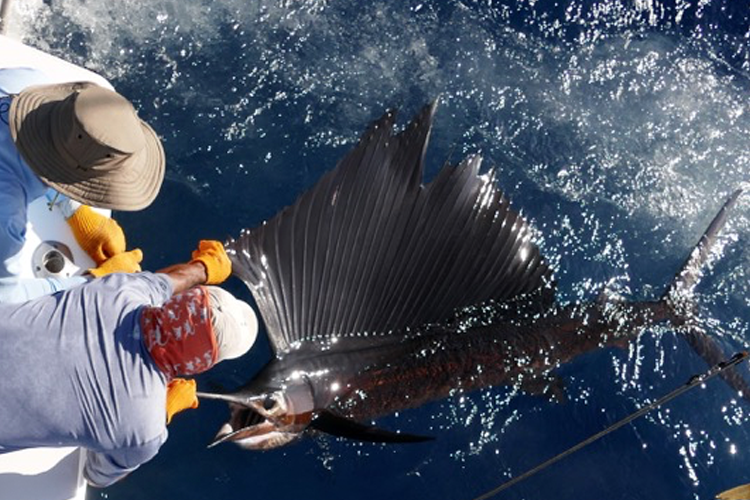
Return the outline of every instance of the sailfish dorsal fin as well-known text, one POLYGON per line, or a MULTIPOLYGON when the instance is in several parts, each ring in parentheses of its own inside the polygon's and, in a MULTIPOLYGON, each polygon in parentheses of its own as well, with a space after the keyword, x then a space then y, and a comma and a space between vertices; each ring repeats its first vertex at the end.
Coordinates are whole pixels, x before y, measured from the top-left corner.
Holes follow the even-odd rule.
POLYGON ((239 238, 226 243, 236 274, 246 283, 255 298, 276 354, 287 352, 295 343, 322 337, 397 332, 446 319, 457 309, 490 301, 504 301, 541 288, 551 273, 531 239, 530 229, 498 189, 493 172, 479 176, 480 157, 470 157, 456 166, 446 165, 432 182, 422 186, 423 161, 435 110, 435 104, 425 107, 401 133, 392 135, 395 113, 389 112, 372 124, 357 144, 335 167, 294 203, 257 228, 243 230, 239 238))

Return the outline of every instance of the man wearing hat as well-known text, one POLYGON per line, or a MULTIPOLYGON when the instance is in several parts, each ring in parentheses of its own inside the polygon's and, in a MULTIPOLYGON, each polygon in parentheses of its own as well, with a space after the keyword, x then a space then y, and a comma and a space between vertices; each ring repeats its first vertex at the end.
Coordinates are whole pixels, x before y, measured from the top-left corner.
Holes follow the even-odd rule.
POLYGON ((231 274, 231 264, 220 242, 202 241, 189 263, 172 266, 156 273, 115 273, 60 292, 19 304, 0 304, 0 340, 0 453, 31 447, 78 446, 86 449, 85 477, 90 484, 102 487, 111 484, 154 457, 167 438, 166 424, 175 412, 197 406, 193 381, 173 378, 204 372, 220 361, 238 357, 248 351, 256 338, 257 320, 249 305, 216 286, 195 286, 222 283, 231 274), (184 392, 189 396, 181 401, 167 396, 168 391, 184 392))
POLYGON ((50 80, 43 72, 22 68, 0 70, 0 302, 19 302, 82 283, 84 278, 20 280, 19 276, 18 252, 24 246, 28 204, 46 194, 59 206, 81 248, 90 255, 96 265, 91 274, 101 276, 117 271, 139 271, 142 254, 138 249, 127 252, 124 233, 115 221, 94 211, 90 207, 129 211, 145 208, 155 199, 163 180, 165 167, 164 153, 160 140, 150 126, 139 119, 131 103, 118 93, 90 82, 33 84, 50 80), (55 191, 49 196, 49 187, 55 191))

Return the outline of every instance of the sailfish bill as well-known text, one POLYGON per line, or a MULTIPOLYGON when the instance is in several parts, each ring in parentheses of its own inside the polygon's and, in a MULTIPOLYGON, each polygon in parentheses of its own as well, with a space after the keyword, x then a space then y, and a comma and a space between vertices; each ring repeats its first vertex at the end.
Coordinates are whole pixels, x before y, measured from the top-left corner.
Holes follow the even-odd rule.
POLYGON ((222 401, 239 403, 243 402, 248 398, 239 397, 231 394, 209 393, 198 391, 196 392, 196 396, 202 399, 207 399, 222 400, 222 401))
MULTIPOLYGON (((232 441, 247 449, 267 449, 285 445, 313 431, 364 441, 389 442, 420 442, 431 438, 383 430, 360 423, 451 395, 503 384, 517 384, 527 392, 549 394, 561 391, 552 372, 556 367, 594 349, 625 346, 649 326, 665 321, 686 323, 678 298, 693 290, 730 210, 742 192, 733 193, 663 297, 653 301, 557 305, 554 279, 533 238, 532 230, 498 187, 497 173, 492 169, 480 175, 481 157, 473 155, 456 165, 446 164, 431 182, 422 184, 424 159, 436 107, 435 102, 423 108, 404 130, 394 135, 395 112, 389 112, 372 124, 352 150, 308 191, 261 226, 243 230, 238 238, 225 243, 235 274, 250 288, 267 331, 274 358, 242 387, 230 394, 199 393, 199 397, 228 401, 231 415, 214 443, 232 441)), ((695 330, 686 336, 700 354, 715 353, 716 344, 695 330)), ((737 373, 725 380, 750 398, 746 381, 737 373)))

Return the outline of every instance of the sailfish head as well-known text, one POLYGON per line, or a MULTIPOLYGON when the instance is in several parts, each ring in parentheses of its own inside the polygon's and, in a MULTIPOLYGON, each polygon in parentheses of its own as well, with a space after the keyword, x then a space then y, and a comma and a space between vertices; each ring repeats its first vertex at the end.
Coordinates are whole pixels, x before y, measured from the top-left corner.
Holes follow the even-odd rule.
POLYGON ((229 403, 231 417, 221 428, 209 447, 225 442, 233 442, 243 448, 253 450, 268 450, 286 445, 300 437, 309 426, 315 415, 313 394, 310 385, 303 382, 298 384, 288 385, 278 388, 255 392, 241 390, 231 394, 197 393, 200 398, 224 400, 229 403))

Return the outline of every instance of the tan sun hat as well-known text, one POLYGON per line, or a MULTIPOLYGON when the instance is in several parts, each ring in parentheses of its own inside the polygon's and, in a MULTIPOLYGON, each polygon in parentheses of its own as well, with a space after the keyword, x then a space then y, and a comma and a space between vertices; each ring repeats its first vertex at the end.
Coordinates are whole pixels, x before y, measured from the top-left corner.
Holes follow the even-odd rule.
POLYGON ((236 298, 230 293, 219 287, 213 286, 206 286, 209 296, 209 304, 211 312, 211 321, 218 348, 218 357, 217 362, 227 359, 233 359, 243 355, 251 348, 257 338, 258 324, 257 318, 251 306, 245 302, 236 298))
POLYGON ((161 142, 151 127, 139 119, 131 103, 120 94, 89 82, 76 82, 61 84, 32 86, 25 89, 12 100, 9 114, 11 135, 24 159, 34 172, 48 185, 73 199, 92 206, 117 210, 139 210, 149 205, 157 195, 164 177, 165 157, 161 142))

